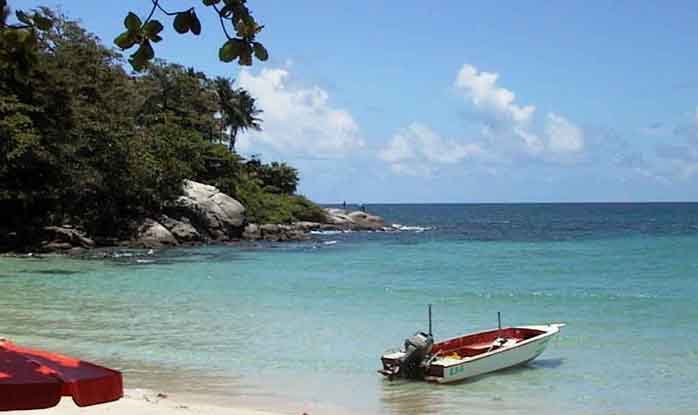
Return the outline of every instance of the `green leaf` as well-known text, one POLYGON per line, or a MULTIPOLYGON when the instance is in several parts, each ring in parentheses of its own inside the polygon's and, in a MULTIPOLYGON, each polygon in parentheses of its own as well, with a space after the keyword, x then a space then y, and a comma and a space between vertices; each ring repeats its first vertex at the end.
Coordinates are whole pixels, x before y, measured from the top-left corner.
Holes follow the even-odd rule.
POLYGON ((147 22, 144 27, 143 29, 146 37, 151 38, 159 34, 164 28, 162 24, 157 20, 152 20, 148 22, 147 22))
POLYGON ((181 34, 187 33, 190 29, 190 16, 188 12, 182 12, 177 14, 174 20, 173 26, 176 31, 181 34))
POLYGON ((143 52, 147 60, 149 60, 153 59, 155 55, 152 47, 149 41, 148 42, 147 40, 142 43, 140 48, 138 49, 143 49, 143 52))
POLYGON ((201 24, 194 10, 191 10, 190 17, 189 15, 189 20, 191 32, 195 35, 199 35, 201 32, 201 24))
POLYGON ((144 69, 149 61, 154 58, 154 51, 148 40, 145 40, 134 54, 131 55, 131 59, 129 61, 136 70, 140 71, 144 69))
POLYGON ((125 31, 115 38, 114 42, 117 46, 123 50, 131 48, 135 44, 137 40, 135 35, 131 32, 125 31))
POLYGON ((124 21, 124 26, 130 31, 131 31, 135 32, 139 30, 142 24, 141 20, 137 15, 130 11, 124 21))
POLYGON ((149 41, 145 40, 140 46, 137 50, 132 57, 137 60, 148 61, 154 57, 154 52, 151 45, 149 41))
POLYGON ((129 61, 135 71, 140 72, 144 70, 145 69, 146 61, 138 60, 134 58, 130 58, 129 61))
POLYGON ((158 35, 155 35, 149 38, 153 42, 157 43, 161 41, 162 41, 163 38, 162 37, 158 35))
POLYGON ((236 59, 240 54, 242 50, 242 42, 237 39, 231 39, 226 42, 219 50, 219 59, 224 62, 230 62, 236 59))
POLYGON ((265 61, 269 58, 268 53, 266 49, 261 43, 257 42, 253 42, 254 54, 257 59, 261 61, 265 61))
POLYGON ((203 0, 203 4, 206 6, 211 6, 219 3, 221 1, 219 0, 203 0))
POLYGON ((36 13, 33 18, 35 24, 38 29, 45 31, 50 30, 53 25, 53 21, 49 18, 43 16, 36 13))
POLYGON ((250 48, 248 44, 245 43, 243 46, 243 49, 240 54, 238 62, 240 65, 247 66, 251 66, 252 64, 252 48, 250 48))

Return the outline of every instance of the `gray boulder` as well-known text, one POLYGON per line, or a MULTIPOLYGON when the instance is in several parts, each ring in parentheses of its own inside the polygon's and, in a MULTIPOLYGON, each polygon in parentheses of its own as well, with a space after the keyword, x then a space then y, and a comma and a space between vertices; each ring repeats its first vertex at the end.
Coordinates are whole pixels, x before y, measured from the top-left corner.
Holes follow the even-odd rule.
POLYGON ((298 228, 292 225, 287 228, 285 235, 286 240, 297 241, 303 241, 311 239, 307 231, 298 228))
POLYGON ((243 205, 231 197, 221 192, 218 188, 189 180, 185 180, 183 187, 184 195, 178 198, 176 204, 180 212, 199 227, 204 229, 214 239, 220 240, 238 236, 242 233, 242 227, 245 221, 245 209, 243 205))
POLYGON ((39 250, 43 252, 49 252, 68 251, 72 249, 73 245, 68 242, 59 242, 53 241, 51 242, 47 242, 42 244, 39 250))
MULTIPOLYGON (((383 230, 385 223, 381 217, 360 211, 349 212, 343 209, 327 208, 329 209, 325 209, 328 217, 327 224, 336 229, 345 230, 383 230)), ((323 229, 327 229, 329 227, 323 227, 323 229)))
POLYGON ((281 224, 266 224, 259 226, 260 239, 277 242, 280 241, 301 241, 310 239, 306 231, 299 227, 295 224, 291 225, 281 224))
POLYGON ((281 229, 279 225, 275 224, 264 224, 259 227, 261 239, 272 241, 278 241, 282 238, 280 236, 281 232, 281 229))
POLYGON ((168 229, 160 223, 148 218, 143 223, 138 230, 138 234, 135 245, 145 248, 159 248, 163 246, 174 246, 178 245, 178 241, 168 229))
POLYGON ((164 227, 168 229, 179 242, 196 242, 202 240, 202 236, 186 217, 182 217, 178 219, 174 219, 164 215, 162 215, 159 221, 164 227))
POLYGON ((87 248, 91 248, 95 246, 95 242, 86 236, 85 233, 69 226, 48 226, 43 229, 47 241, 42 245, 47 245, 51 243, 68 244, 72 246, 87 248))
POLYGON ((348 216, 347 211, 342 209, 337 209, 329 208, 326 209, 327 215, 327 223, 329 224, 336 225, 343 228, 351 228, 353 224, 352 219, 348 216))
POLYGON ((261 230, 259 226, 257 224, 251 223, 247 225, 246 225, 243 232, 242 236, 244 239, 253 240, 257 240, 262 238, 261 230))
POLYGON ((360 211, 356 211, 348 214, 348 216, 354 224, 355 228, 363 230, 382 230, 385 225, 383 218, 360 211))
POLYGON ((295 222, 292 226, 296 229, 303 232, 308 232, 321 229, 323 226, 323 224, 316 222, 302 221, 298 221, 300 222, 295 222))

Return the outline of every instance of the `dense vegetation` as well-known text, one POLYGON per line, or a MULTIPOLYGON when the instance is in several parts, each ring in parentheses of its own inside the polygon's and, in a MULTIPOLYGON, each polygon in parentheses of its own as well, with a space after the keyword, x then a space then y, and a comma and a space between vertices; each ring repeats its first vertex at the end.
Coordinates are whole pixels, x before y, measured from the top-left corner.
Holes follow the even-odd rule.
POLYGON ((322 218, 322 210, 303 197, 295 195, 299 172, 284 163, 264 164, 257 159, 245 160, 228 147, 238 131, 260 127, 259 112, 254 105, 254 99, 227 79, 212 79, 193 69, 155 60, 140 74, 132 77, 124 67, 124 61, 119 53, 102 45, 99 40, 75 23, 44 9, 41 14, 54 21, 50 29, 35 32, 35 46, 21 49, 22 59, 17 58, 14 46, 24 30, 0 30, 0 212, 0 228, 29 232, 33 227, 68 223, 82 227, 91 235, 127 236, 137 219, 162 212, 181 192, 181 181, 186 178, 214 185, 242 202, 248 209, 248 220, 259 222, 283 222, 322 218))

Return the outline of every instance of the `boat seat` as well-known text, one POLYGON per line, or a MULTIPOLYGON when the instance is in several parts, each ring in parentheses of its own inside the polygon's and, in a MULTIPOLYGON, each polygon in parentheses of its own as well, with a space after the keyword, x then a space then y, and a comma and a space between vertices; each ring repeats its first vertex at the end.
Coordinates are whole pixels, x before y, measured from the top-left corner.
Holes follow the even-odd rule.
POLYGON ((488 342, 484 342, 480 343, 470 344, 466 348, 480 351, 478 350, 488 349, 492 346, 492 342, 488 342))
MULTIPOLYGON (((488 341, 490 342, 486 342, 471 344, 467 345, 467 348, 476 350, 478 351, 490 349, 493 345, 493 341, 488 341)), ((501 347, 507 346, 511 346, 519 342, 522 339, 514 338, 506 338, 504 343, 500 345, 496 345, 496 348, 501 347)))

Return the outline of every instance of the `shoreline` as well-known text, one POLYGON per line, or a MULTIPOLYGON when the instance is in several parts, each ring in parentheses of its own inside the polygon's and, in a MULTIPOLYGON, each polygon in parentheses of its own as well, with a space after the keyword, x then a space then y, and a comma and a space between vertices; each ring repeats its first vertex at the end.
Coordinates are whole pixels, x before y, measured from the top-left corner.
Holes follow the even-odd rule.
POLYGON ((7 414, 29 414, 36 413, 58 415, 80 414, 93 415, 120 413, 127 413, 131 415, 162 415, 169 414, 175 411, 182 414, 241 415, 288 415, 304 412, 294 412, 278 410, 267 410, 257 409, 241 406, 232 406, 198 402, 190 397, 179 395, 172 396, 166 393, 140 389, 125 389, 124 397, 117 401, 93 406, 80 408, 69 398, 63 398, 56 407, 41 410, 19 411, 11 411, 7 414))
POLYGON ((218 395, 159 392, 150 389, 132 388, 126 388, 122 398, 116 401, 85 407, 78 407, 70 397, 64 397, 57 406, 51 408, 19 411, 8 411, 7 414, 11 414, 84 415, 98 415, 127 413, 131 415, 168 415, 172 413, 203 415, 341 415, 366 415, 366 414, 327 404, 322 404, 311 402, 302 403, 286 402, 282 403, 269 400, 259 401, 253 400, 224 398, 218 395))
MULTIPOLYGON (((391 232, 403 230, 423 229, 419 227, 405 227, 394 224, 387 226, 383 218, 363 211, 350 211, 333 208, 322 208, 323 216, 321 221, 302 221, 271 223, 250 223, 244 215, 244 207, 240 206, 242 211, 234 220, 229 218, 227 222, 215 216, 221 208, 213 209, 208 214, 215 219, 208 218, 215 224, 202 224, 202 218, 197 221, 184 216, 174 219, 164 214, 156 219, 146 217, 130 237, 96 237, 88 234, 82 229, 69 224, 45 226, 34 230, 34 234, 30 237, 19 238, 17 230, 11 231, 0 229, 0 255, 21 256, 28 256, 54 253, 78 257, 90 252, 105 250, 149 250, 182 247, 192 247, 212 245, 234 245, 247 243, 282 242, 300 242, 312 240, 319 234, 370 231, 391 232)), ((199 211, 192 207, 191 215, 199 211)))

